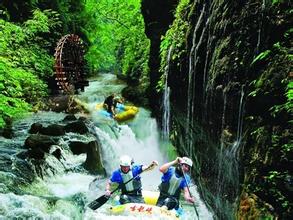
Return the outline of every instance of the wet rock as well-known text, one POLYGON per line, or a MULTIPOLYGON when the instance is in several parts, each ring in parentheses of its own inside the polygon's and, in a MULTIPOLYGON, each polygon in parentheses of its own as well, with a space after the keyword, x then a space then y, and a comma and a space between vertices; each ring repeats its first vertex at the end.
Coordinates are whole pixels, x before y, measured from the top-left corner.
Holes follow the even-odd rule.
POLYGON ((48 153, 50 149, 51 145, 53 145, 57 144, 57 140, 51 137, 46 135, 36 134, 32 134, 25 140, 25 144, 24 144, 26 148, 34 150, 36 149, 40 149, 43 151, 48 153))
POLYGON ((88 144, 83 142, 75 141, 71 142, 69 144, 70 150, 71 148, 72 153, 78 155, 83 153, 87 153, 88 149, 88 144))
POLYGON ((43 127, 40 132, 42 134, 52 136, 61 136, 65 134, 64 127, 61 125, 55 124, 53 124, 46 127, 43 127))
POLYGON ((88 132, 89 131, 86 125, 83 121, 79 120, 78 121, 67 124, 64 128, 66 132, 73 132, 81 134, 84 134, 88 132))
POLYGON ((31 158, 38 159, 36 160, 41 160, 45 158, 45 152, 42 150, 38 148, 34 149, 29 149, 28 152, 28 156, 31 158))
POLYGON ((3 116, 2 116, 5 123, 5 125, 3 129, 1 130, 0 131, 2 136, 8 139, 12 139, 13 135, 12 122, 12 118, 4 114, 3 116))
POLYGON ((38 123, 33 123, 31 126, 30 130, 28 132, 31 134, 35 134, 40 132, 43 127, 43 125, 41 123, 37 122, 38 123))
POLYGON ((2 136, 8 139, 12 139, 13 137, 13 129, 10 127, 6 127, 4 128, 3 128, 2 132, 2 136))
POLYGON ((81 142, 77 141, 74 141, 69 143, 69 146, 73 154, 79 154, 86 153, 87 155, 85 163, 83 164, 84 168, 88 170, 89 172, 97 174, 105 174, 105 171, 102 162, 100 152, 100 146, 98 142, 96 141, 92 141, 88 143, 81 142))
POLYGON ((27 158, 28 156, 29 158, 29 154, 27 150, 23 150, 25 151, 22 151, 16 154, 15 156, 19 158, 19 159, 23 159, 23 160, 27 158))
POLYGON ((77 120, 76 116, 74 114, 70 114, 66 116, 65 117, 63 120, 64 122, 69 121, 73 121, 77 120))
POLYGON ((53 157, 54 155, 59 161, 61 159, 62 155, 60 148, 57 148, 56 150, 52 152, 53 157))
POLYGON ((59 112, 64 112, 68 110, 69 103, 70 97, 71 96, 63 95, 58 95, 60 96, 55 96, 50 98, 49 103, 49 107, 52 111, 59 112))
POLYGON ((88 147, 87 156, 86 160, 84 164, 85 169, 92 173, 105 175, 105 173, 106 173, 102 163, 100 151, 101 148, 98 142, 97 141, 93 141, 88 143, 88 147))

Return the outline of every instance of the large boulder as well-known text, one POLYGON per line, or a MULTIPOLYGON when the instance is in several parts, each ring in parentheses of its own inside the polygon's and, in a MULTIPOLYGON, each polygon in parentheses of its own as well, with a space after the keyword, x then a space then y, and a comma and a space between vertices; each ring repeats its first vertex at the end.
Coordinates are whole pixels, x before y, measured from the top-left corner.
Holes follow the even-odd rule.
POLYGON ((84 121, 80 120, 73 122, 66 125, 64 128, 66 132, 72 132, 76 133, 83 134, 87 133, 89 131, 84 121))
POLYGON ((43 125, 41 123, 37 122, 35 124, 34 122, 31 126, 30 130, 28 132, 31 134, 35 134, 40 132, 43 127, 43 125))
POLYGON ((51 137, 46 135, 37 134, 33 134, 29 136, 25 141, 24 147, 28 149, 30 149, 34 151, 37 150, 41 150, 45 152, 49 153, 50 149, 51 146, 57 144, 57 140, 51 137))
POLYGON ((98 142, 96 141, 92 141, 88 143, 81 142, 77 141, 73 141, 69 143, 69 146, 73 154, 79 154, 86 153, 87 155, 86 160, 83 165, 85 169, 86 169, 90 172, 96 174, 105 174, 105 171, 103 166, 101 157, 100 152, 100 146, 98 142))
POLYGON ((43 127, 40 131, 41 134, 52 136, 61 136, 65 134, 64 127, 64 126, 56 124, 53 124, 46 127, 43 127))
POLYGON ((104 169, 101 157, 100 150, 101 149, 100 144, 96 141, 92 141, 88 143, 87 157, 85 162, 84 164, 85 170, 86 168, 89 172, 94 173, 105 175, 105 169, 104 169))

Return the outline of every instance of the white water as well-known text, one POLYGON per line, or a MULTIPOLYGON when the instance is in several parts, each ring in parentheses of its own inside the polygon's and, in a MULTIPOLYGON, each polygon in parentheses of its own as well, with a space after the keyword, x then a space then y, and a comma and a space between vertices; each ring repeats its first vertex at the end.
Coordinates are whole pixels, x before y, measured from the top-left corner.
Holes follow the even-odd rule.
MULTIPOLYGON (((5 219, 15 217, 22 219, 102 219, 150 219, 152 218, 139 218, 131 216, 110 216, 108 209, 113 202, 112 200, 95 211, 85 208, 88 203, 100 196, 104 194, 106 179, 100 176, 93 176, 84 171, 80 166, 86 159, 86 154, 74 155, 70 152, 67 141, 72 140, 92 141, 93 137, 85 135, 78 135, 70 133, 58 143, 62 148, 62 154, 64 158, 60 162, 53 157, 47 157, 48 163, 56 169, 56 173, 51 173, 43 179, 38 179, 32 184, 24 189, 29 195, 16 195, 12 193, 0 193, 0 219, 5 219)), ((128 154, 133 157, 137 164, 148 164, 153 160, 157 160, 161 165, 169 160, 160 146, 166 146, 161 143, 158 131, 156 120, 150 117, 150 112, 141 108, 135 120, 126 124, 118 124, 112 120, 102 120, 97 115, 95 111, 95 105, 100 102, 113 91, 118 93, 124 86, 112 75, 106 74, 99 77, 97 81, 92 81, 83 94, 79 96, 80 99, 85 100, 92 111, 91 117, 96 126, 95 131, 102 144, 102 155, 104 164, 108 175, 114 170, 118 168, 118 159, 121 154, 128 154)), ((141 175, 144 189, 151 190, 156 190, 160 182, 161 174, 157 168, 141 175)), ((196 206, 200 215, 200 219, 212 219, 212 215, 201 200, 195 186, 190 189, 196 199, 196 206)), ((183 207, 186 214, 184 219, 195 219, 195 214, 193 207, 183 202, 183 207)), ((58 122, 65 115, 55 113, 51 113, 58 122)), ((46 121, 47 113, 40 113, 38 117, 46 121)), ((161 219, 157 215, 154 219, 161 219)))
POLYGON ((169 140, 170 126, 170 96, 171 90, 169 86, 168 85, 168 80, 169 68, 172 52, 172 45, 169 49, 167 59, 167 63, 164 74, 165 76, 165 81, 163 97, 163 108, 162 127, 162 135, 164 140, 169 140))
POLYGON ((195 98, 196 94, 195 95, 196 87, 196 67, 199 60, 198 53, 199 47, 202 43, 203 39, 205 35, 207 24, 208 26, 208 21, 206 21, 200 36, 198 40, 198 42, 196 42, 198 33, 204 18, 206 4, 203 4, 203 9, 202 7, 201 13, 198 19, 193 33, 192 46, 189 56, 189 62, 188 83, 188 96, 187 109, 186 126, 186 130, 188 139, 187 144, 188 152, 188 156, 192 156, 194 152, 193 142, 193 132, 192 130, 193 126, 192 122, 194 121, 194 117, 196 102, 195 98))

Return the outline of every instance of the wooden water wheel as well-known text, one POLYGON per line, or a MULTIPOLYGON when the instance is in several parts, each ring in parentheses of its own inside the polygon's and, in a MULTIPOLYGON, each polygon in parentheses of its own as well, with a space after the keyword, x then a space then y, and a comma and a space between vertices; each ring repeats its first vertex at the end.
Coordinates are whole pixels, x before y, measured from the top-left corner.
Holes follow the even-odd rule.
POLYGON ((84 87, 88 86, 88 82, 85 77, 86 75, 85 71, 84 50, 83 44, 79 36, 73 34, 69 34, 62 37, 57 44, 55 51, 55 79, 59 93, 63 93, 68 94, 78 93, 79 90, 84 91, 84 87))

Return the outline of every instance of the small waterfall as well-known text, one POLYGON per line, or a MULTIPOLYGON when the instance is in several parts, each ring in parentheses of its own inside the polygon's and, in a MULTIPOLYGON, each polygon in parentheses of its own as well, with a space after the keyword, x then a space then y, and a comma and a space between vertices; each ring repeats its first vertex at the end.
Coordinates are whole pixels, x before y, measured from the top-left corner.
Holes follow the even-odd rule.
POLYGON ((261 48, 260 49, 261 45, 262 30, 263 26, 262 28, 263 25, 264 13, 266 5, 266 0, 262 0, 261 10, 261 14, 260 19, 258 33, 258 38, 255 54, 256 57, 259 53, 261 48))
POLYGON ((192 46, 189 56, 189 62, 188 83, 188 91, 187 110, 186 125, 187 141, 188 139, 187 148, 188 154, 190 157, 193 153, 193 145, 192 130, 194 118, 195 102, 195 93, 196 73, 196 69, 195 69, 199 59, 197 55, 198 49, 202 42, 204 34, 205 34, 206 26, 204 26, 203 31, 202 31, 199 39, 197 43, 196 41, 197 37, 197 34, 203 21, 205 12, 205 4, 204 4, 200 15, 198 19, 193 33, 192 46))
POLYGON ((169 139, 169 135, 170 125, 169 126, 170 120, 170 88, 168 85, 168 77, 170 66, 170 62, 172 54, 172 45, 169 49, 167 59, 167 65, 165 69, 164 75, 165 77, 165 81, 163 97, 163 108, 162 127, 162 135, 164 140, 168 140, 169 139))
MULTIPOLYGON (((148 164, 153 160, 157 160, 160 165, 170 160, 160 147, 163 141, 160 138, 159 131, 156 120, 152 118, 150 112, 140 107, 139 113, 133 121, 126 124, 118 124, 112 120, 102 120, 96 117, 94 108, 96 103, 101 101, 107 93, 102 93, 99 89, 104 91, 105 87, 113 87, 120 88, 124 85, 112 85, 107 82, 108 74, 103 77, 99 78, 98 82, 90 82, 90 86, 86 88, 82 98, 89 100, 90 98, 93 103, 88 103, 88 107, 92 108, 94 112, 91 117, 94 128, 91 127, 91 132, 95 132, 96 136, 89 134, 66 133, 66 135, 61 136, 57 146, 53 145, 52 152, 57 147, 61 149, 62 153, 62 157, 59 161, 54 156, 47 155, 45 169, 51 169, 47 172, 44 172, 43 178, 38 178, 31 183, 24 185, 20 190, 18 185, 12 186, 15 178, 20 185, 22 179, 16 179, 18 173, 6 172, 7 168, 3 166, 0 172, 0 219, 85 219, 137 219, 137 217, 127 213, 123 215, 118 214, 114 216, 109 213, 109 208, 114 202, 112 199, 97 210, 93 211, 87 208, 87 204, 105 193, 105 182, 108 180, 104 176, 90 175, 82 166, 86 159, 86 154, 75 155, 70 151, 69 141, 75 141, 90 142, 97 139, 101 146, 101 153, 103 157, 104 166, 109 177, 111 172, 119 167, 119 157, 123 154, 128 154, 134 158, 136 164, 148 164), (12 192, 10 187, 14 187, 16 190, 12 192), (95 85, 101 84, 101 88, 95 85)), ((0 158, 10 163, 10 157, 14 158, 12 169, 16 170, 19 166, 14 166, 18 160, 14 155, 16 152, 21 151, 23 142, 26 138, 28 129, 33 122, 48 123, 63 121, 64 114, 55 113, 38 113, 27 119, 27 123, 22 124, 16 140, 6 140, 6 142, 0 138, 2 145, 0 148, 0 158), (12 150, 8 158, 5 156, 8 150, 12 150), (44 117, 48 114, 50 117, 44 117)), ((152 171, 142 174, 142 180, 144 189, 149 190, 157 190, 162 175, 157 168, 152 171)), ((195 187, 191 187, 191 191, 196 198, 198 211, 201 219, 212 220, 212 215, 207 209, 195 187)), ((194 219, 195 214, 192 206, 185 205, 183 201, 182 203, 186 215, 183 220, 189 220, 194 219)), ((108 79, 113 83, 116 76, 112 75, 108 79)), ((139 219, 150 219, 148 216, 139 219)), ((159 219, 159 216, 151 219, 159 219)))
MULTIPOLYGON (((237 133, 235 141, 233 143, 229 143, 225 142, 224 137, 222 135, 219 157, 219 171, 217 179, 217 200, 216 204, 219 209, 223 208, 222 206, 224 203, 225 197, 229 197, 231 201, 231 199, 235 199, 239 194, 238 190, 239 184, 239 166, 238 161, 239 157, 238 153, 241 145, 242 135, 243 122, 244 106, 244 86, 242 86, 241 91, 239 97, 239 104, 237 124, 237 133), (226 191, 227 195, 222 194, 226 191)), ((225 117, 223 112, 222 123, 222 132, 225 125, 225 117)), ((232 209, 236 207, 228 207, 229 205, 225 208, 229 211, 226 212, 231 212, 231 208, 232 209)), ((224 103, 227 101, 226 94, 224 97, 224 103)), ((224 112, 226 111, 224 106, 224 112)))
POLYGON ((237 154, 242 138, 243 121, 244 107, 244 101, 243 103, 244 95, 244 87, 242 84, 241 90, 241 94, 239 104, 238 120, 237 127, 237 133, 236 140, 233 145, 231 151, 231 152, 234 157, 234 158, 238 159, 238 155, 237 154))
MULTIPOLYGON (((221 138, 220 148, 220 152, 218 157, 219 163, 219 169, 217 179, 217 185, 216 183, 217 189, 217 194, 220 194, 222 187, 222 179, 221 181, 223 174, 221 173, 225 170, 222 169, 223 165, 223 157, 224 145, 223 138, 221 138)), ((224 129, 226 117, 225 119, 226 110, 227 100, 227 95, 225 91, 223 91, 223 106, 222 123, 222 132, 224 129)))

